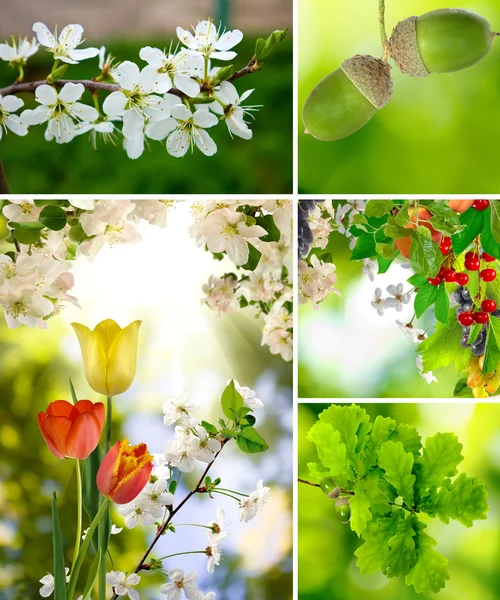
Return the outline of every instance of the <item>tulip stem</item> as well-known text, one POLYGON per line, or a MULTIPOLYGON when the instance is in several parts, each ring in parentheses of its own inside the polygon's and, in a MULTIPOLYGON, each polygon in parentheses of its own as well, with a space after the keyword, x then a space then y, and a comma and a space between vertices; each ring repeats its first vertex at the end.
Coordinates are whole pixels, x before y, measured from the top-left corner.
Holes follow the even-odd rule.
POLYGON ((109 505, 109 499, 105 498, 102 503, 88 530, 87 534, 82 544, 75 564, 71 571, 70 579, 67 590, 67 598, 73 599, 79 572, 86 555, 92 539, 94 531, 101 520, 104 516, 109 505))
POLYGON ((385 0, 379 0, 379 18, 380 32, 383 50, 383 59, 386 60, 388 56, 388 40, 385 25, 385 0))
POLYGON ((73 560, 71 572, 73 572, 80 549, 80 545, 82 533, 82 480, 80 462, 77 458, 76 463, 77 491, 77 530, 76 537, 73 560))
POLYGON ((105 456, 108 452, 110 447, 111 434, 112 420, 112 396, 107 396, 107 405, 106 426, 105 449, 105 456))

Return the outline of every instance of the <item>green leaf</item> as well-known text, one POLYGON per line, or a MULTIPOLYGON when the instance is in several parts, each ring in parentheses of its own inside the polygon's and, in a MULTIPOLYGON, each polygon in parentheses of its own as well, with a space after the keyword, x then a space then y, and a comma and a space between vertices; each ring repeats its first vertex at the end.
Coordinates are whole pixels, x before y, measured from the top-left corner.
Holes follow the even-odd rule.
POLYGON ((418 471, 417 486, 419 490, 424 490, 433 487, 440 487, 446 477, 454 477, 457 473, 457 465, 464 460, 461 454, 462 445, 453 433, 438 433, 433 436, 426 439, 421 458, 416 459, 416 463, 419 467, 418 471))
POLYGON ((405 451, 413 453, 416 459, 420 454, 420 450, 422 446, 421 441, 421 437, 415 428, 406 424, 400 424, 390 435, 390 441, 397 442, 401 442, 405 451))
POLYGON ((67 214, 65 210, 61 207, 52 205, 47 205, 41 212, 39 217, 39 221, 46 227, 51 230, 57 231, 62 230, 66 226, 67 220, 67 214))
POLYGON ((414 567, 417 561, 417 554, 414 537, 416 533, 414 528, 418 519, 414 514, 408 514, 402 522, 394 535, 389 539, 388 543, 390 550, 386 559, 386 565, 385 575, 389 578, 408 574, 410 570, 414 567))
POLYGON ((386 441, 381 447, 378 453, 378 465, 385 471, 387 480, 395 487, 398 493, 409 506, 413 505, 414 493, 413 487, 415 482, 415 476, 412 472, 414 461, 414 454, 405 452, 402 442, 386 441))
POLYGON ((418 274, 424 277, 435 277, 439 270, 443 257, 439 245, 432 240, 429 230, 426 227, 420 226, 413 231, 412 238, 412 242, 410 252, 410 260, 413 270, 418 274))
POLYGON ((368 471, 364 480, 366 496, 371 505, 371 510, 373 515, 379 514, 386 515, 392 512, 392 507, 388 502, 393 502, 397 497, 397 493, 391 485, 386 481, 384 472, 379 467, 368 471))
POLYGON ((39 221, 33 222, 9 222, 8 225, 17 231, 21 231, 28 232, 38 231, 42 230, 45 226, 39 221))
MULTIPOLYGON (((98 445, 90 455, 85 460, 81 461, 82 471, 82 492, 83 506, 89 517, 91 522, 99 510, 100 502, 100 497, 96 482, 97 473, 103 457, 102 449, 98 445)), ((98 545, 98 534, 96 529, 92 542, 93 546, 97 551, 98 545)))
POLYGON ((394 259, 396 255, 396 249, 393 244, 381 243, 377 243, 375 248, 378 255, 385 259, 394 259))
POLYGON ((500 321, 497 317, 490 316, 490 325, 487 330, 487 334, 485 356, 483 366, 482 373, 491 373, 497 369, 498 364, 500 361, 500 321))
POLYGON ((408 283, 417 288, 419 288, 423 286, 428 283, 427 278, 417 274, 415 274, 408 278, 407 281, 408 283))
POLYGON ((394 207, 394 202, 391 200, 369 200, 366 206, 364 212, 367 218, 374 217, 378 218, 391 211, 394 207))
POLYGON ((382 274, 387 272, 389 268, 392 264, 395 258, 387 259, 384 258, 379 255, 377 255, 378 270, 378 274, 382 274))
POLYGON ((248 242, 249 253, 248 262, 240 267, 247 270, 254 271, 258 265, 262 254, 256 247, 249 243, 248 242))
POLYGON ((451 364, 454 364, 458 372, 464 369, 471 352, 461 347, 460 342, 462 335, 462 327, 458 322, 456 318, 455 309, 450 309, 449 318, 450 325, 446 326, 439 322, 436 325, 435 332, 428 338, 419 344, 418 351, 422 354, 423 366, 423 371, 426 372, 443 368, 451 364))
POLYGON ((13 236, 19 243, 29 245, 34 244, 38 242, 40 238, 40 230, 34 230, 30 231, 26 230, 16 230, 11 231, 13 236))
POLYGON ((456 397, 463 397, 472 398, 473 394, 471 388, 467 384, 467 378, 463 378, 458 380, 455 386, 453 395, 456 397))
POLYGON ((386 225, 384 228, 384 234, 388 237, 392 239, 398 239, 408 237, 412 234, 412 228, 406 227, 402 227, 398 225, 394 217, 389 217, 386 225))
POLYGON ((366 494, 365 485, 363 480, 359 480, 354 488, 354 496, 350 497, 349 502, 351 510, 351 517, 350 521, 351 529, 359 535, 366 529, 367 524, 373 517, 370 509, 371 504, 366 494))
POLYGON ((77 244, 81 243, 90 237, 85 232, 81 224, 77 222, 77 224, 71 227, 68 234, 71 241, 75 242, 77 244))
POLYGON ((415 542, 417 554, 417 562, 406 576, 405 581, 408 586, 413 585, 417 593, 437 593, 445 586, 445 582, 450 578, 447 570, 448 560, 442 555, 432 548, 438 543, 423 531, 427 526, 417 520, 415 532, 416 530, 415 542))
POLYGON ((407 201, 406 201, 404 205, 403 205, 395 217, 395 224, 401 227, 403 227, 407 224, 409 223, 409 205, 407 201))
POLYGON ((63 544, 57 505, 56 493, 54 492, 52 499, 52 526, 53 548, 54 572, 54 596, 55 600, 66 600, 66 578, 64 560, 63 544))
POLYGON ((256 421, 256 418, 251 414, 247 414, 245 418, 245 420, 250 426, 254 426, 256 421))
POLYGON ((218 429, 213 425, 206 421, 201 421, 201 426, 210 434, 216 435, 218 433, 218 429))
POLYGON ((95 557, 88 575, 86 584, 85 586, 82 600, 90 600, 93 587, 95 582, 97 578, 100 559, 102 553, 100 548, 95 557))
POLYGON ((475 325, 471 326, 469 335, 468 339, 468 343, 471 344, 476 340, 479 334, 479 333, 482 329, 482 325, 480 324, 473 324, 475 325))
POLYGON ((459 522, 466 527, 472 527, 475 520, 485 520, 489 507, 487 503, 488 496, 485 484, 474 477, 467 477, 463 472, 452 482, 448 479, 440 490, 435 505, 431 508, 435 509, 437 515, 445 524, 449 524, 449 519, 451 518, 459 522))
POLYGON ((438 321, 442 323, 446 326, 448 326, 449 320, 450 303, 448 294, 445 286, 442 282, 437 288, 438 292, 437 297, 435 303, 435 316, 438 321))
POLYGON ((237 446, 244 452, 248 454, 252 454, 266 451, 269 447, 265 441, 257 432, 253 427, 247 427, 236 437, 237 446))
POLYGON ((52 205, 57 206, 64 206, 69 207, 70 205, 69 201, 65 200, 34 200, 34 204, 39 207, 42 206, 52 205))
POLYGON ((341 436, 339 431, 334 429, 330 423, 318 421, 310 428, 306 439, 315 445, 319 458, 328 475, 335 477, 341 476, 348 470, 350 470, 349 462, 346 456, 347 452, 345 444, 341 440, 341 436))
POLYGON ((69 379, 70 391, 72 398, 73 404, 75 404, 79 401, 78 400, 73 383, 71 377, 69 379))
POLYGON ((426 283, 420 288, 415 297, 414 302, 414 308, 417 318, 419 318, 424 314, 427 309, 435 303, 438 297, 438 287, 430 284, 426 281, 426 283))
POLYGON ((374 235, 369 233, 364 233, 358 238, 352 254, 350 260, 360 260, 365 258, 369 258, 373 257, 377 254, 376 249, 376 243, 374 235))
POLYGON ((471 207, 461 215, 460 220, 461 224, 465 226, 461 233, 451 236, 453 249, 456 255, 461 254, 481 232, 483 228, 484 216, 483 211, 477 211, 471 207))
POLYGON ((378 451, 383 443, 389 440, 389 435, 396 427, 396 422, 392 419, 378 415, 375 420, 372 429, 369 441, 366 447, 365 454, 365 464, 368 469, 377 464, 378 458, 378 451))
POLYGON ((379 516, 371 520, 368 524, 366 530, 361 534, 364 542, 354 553, 357 558, 357 565, 363 575, 380 571, 384 572, 387 556, 390 550, 389 545, 389 541, 395 534, 403 518, 402 509, 394 511, 390 516, 379 516))
POLYGON ((484 251, 498 259, 500 259, 500 242, 494 238, 492 230, 492 212, 491 205, 492 203, 496 204, 496 201, 490 201, 490 206, 484 211, 484 222, 483 229, 480 235, 481 246, 484 251))
POLYGON ((329 475, 329 471, 320 464, 315 462, 307 463, 309 473, 312 480, 317 483, 325 477, 329 475))
POLYGON ((442 201, 433 201, 427 208, 433 215, 430 220, 430 223, 434 229, 450 236, 462 230, 464 226, 461 224, 459 214, 449 207, 447 203, 442 201))
POLYGON ((267 235, 260 238, 262 242, 280 242, 281 233, 275 223, 272 214, 266 214, 268 215, 260 216, 256 217, 255 219, 258 225, 264 228, 268 233, 267 235))
MULTIPOLYGON (((491 231, 492 235, 496 242, 500 243, 500 203, 494 200, 490 200, 489 206, 491 211, 491 231)), ((487 211, 474 211, 479 213, 487 211)))
POLYGON ((223 412, 225 416, 232 420, 237 420, 238 410, 244 406, 243 401, 241 394, 237 391, 233 380, 231 380, 223 392, 221 396, 221 407, 223 412))

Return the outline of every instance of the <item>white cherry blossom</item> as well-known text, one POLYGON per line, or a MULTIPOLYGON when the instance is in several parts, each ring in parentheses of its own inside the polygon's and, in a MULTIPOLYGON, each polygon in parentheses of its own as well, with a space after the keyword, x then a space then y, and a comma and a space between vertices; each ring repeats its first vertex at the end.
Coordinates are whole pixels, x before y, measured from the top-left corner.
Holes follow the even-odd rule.
POLYGON ((63 28, 57 39, 57 32, 53 35, 45 24, 38 22, 33 25, 33 31, 37 34, 38 42, 54 55, 54 59, 70 64, 76 64, 83 60, 97 56, 99 52, 99 48, 76 49, 82 43, 83 27, 77 24, 70 24, 63 28))
POLYGON ((211 574, 214 572, 215 566, 219 566, 221 558, 221 554, 219 546, 222 538, 219 536, 210 532, 207 532, 207 537, 208 543, 205 549, 208 558, 207 563, 207 571, 211 574))
POLYGON ((196 97, 200 92, 200 86, 195 78, 203 76, 203 58, 198 55, 193 55, 186 52, 180 52, 175 54, 158 49, 150 46, 146 46, 140 50, 139 57, 150 65, 145 68, 155 74, 155 91, 159 93, 166 93, 174 86, 189 97, 196 97))
POLYGON ((24 106, 24 102, 16 96, 10 95, 3 97, 0 94, 0 141, 2 138, 4 129, 6 133, 8 129, 17 135, 24 136, 28 134, 28 128, 19 115, 13 114, 14 113, 24 106))
POLYGON ((225 518, 225 512, 222 507, 218 507, 216 513, 216 520, 209 522, 208 525, 212 530, 212 534, 219 537, 221 539, 227 537, 225 518))
POLYGON ((178 422, 189 427, 195 426, 198 422, 197 418, 194 415, 198 408, 196 404, 189 400, 187 395, 187 391, 184 387, 181 395, 176 396, 166 399, 162 408, 164 416, 164 425, 172 425, 178 422))
MULTIPOLYGON (((45 598, 51 596, 54 591, 55 582, 53 574, 47 572, 47 574, 39 580, 42 585, 39 591, 40 596, 45 598)), ((69 569, 67 566, 65 569, 66 577, 66 581, 69 582, 69 569)))
POLYGON ((135 573, 133 573, 127 576, 125 573, 117 571, 112 571, 106 574, 106 580, 107 584, 114 588, 115 593, 119 596, 128 596, 130 600, 139 600, 139 593, 133 588, 139 584, 141 577, 135 573))
POLYGON ((241 138, 248 140, 252 138, 253 133, 245 119, 246 115, 253 117, 252 112, 258 109, 253 106, 242 106, 241 104, 250 96, 254 89, 245 91, 240 97, 235 86, 231 83, 227 81, 223 81, 220 85, 220 90, 217 94, 217 98, 226 106, 222 106, 219 102, 215 102, 209 106, 215 113, 220 115, 225 121, 231 136, 235 135, 241 138))
POLYGON ((241 396, 243 400, 244 405, 252 410, 264 408, 264 403, 260 399, 256 397, 256 392, 248 387, 244 386, 240 386, 238 382, 234 379, 234 384, 237 391, 241 396))
POLYGON ((211 275, 208 282, 201 287, 206 296, 200 301, 206 304, 218 314, 229 314, 235 311, 240 307, 235 292, 238 287, 238 280, 232 276, 228 276, 221 278, 211 275))
POLYGON ((216 453, 221 450, 221 443, 218 439, 209 437, 205 428, 201 426, 197 426, 195 429, 197 435, 193 435, 191 439, 189 451, 191 457, 202 462, 209 463, 214 459, 216 453))
POLYGON ((17 43, 13 37, 10 44, 7 42, 0 44, 0 59, 8 62, 12 65, 18 65, 22 66, 26 64, 28 59, 38 52, 39 46, 34 38, 30 41, 26 38, 20 38, 17 43))
POLYGON ((4 216, 10 221, 17 222, 29 222, 38 221, 42 208, 35 205, 34 200, 22 199, 12 199, 4 206, 2 211, 4 216))
POLYGON ((192 53, 201 55, 208 58, 223 60, 231 60, 236 56, 236 52, 229 50, 238 44, 243 38, 243 34, 240 30, 226 31, 222 31, 216 27, 213 21, 209 20, 204 20, 198 22, 192 33, 180 27, 177 27, 177 34, 179 39, 192 53))
POLYGON ((390 308, 395 308, 397 312, 401 312, 404 305, 409 303, 411 299, 411 295, 408 293, 404 293, 404 287, 403 283, 400 283, 396 286, 390 285, 386 288, 388 293, 393 297, 386 298, 386 306, 390 308))
POLYGON ((160 593, 167 595, 167 600, 182 600, 183 596, 189 600, 200 600, 200 592, 196 582, 197 582, 198 577, 197 573, 193 572, 185 574, 183 569, 177 568, 168 570, 167 573, 170 581, 159 588, 160 593))
POLYGON ((384 316, 384 312, 387 307, 387 302, 382 296, 382 292, 381 288, 376 288, 373 299, 371 302, 372 307, 375 309, 380 316, 384 316))
POLYGON ((256 516, 259 510, 262 510, 264 504, 268 501, 270 490, 270 488, 263 486, 263 480, 259 480, 256 490, 247 497, 243 498, 240 502, 240 521, 248 522, 256 516))

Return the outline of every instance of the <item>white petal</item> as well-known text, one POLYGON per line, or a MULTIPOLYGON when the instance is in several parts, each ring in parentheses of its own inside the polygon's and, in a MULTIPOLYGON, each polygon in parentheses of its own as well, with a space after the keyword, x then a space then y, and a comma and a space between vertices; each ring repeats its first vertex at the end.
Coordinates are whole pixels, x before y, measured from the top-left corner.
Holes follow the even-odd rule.
POLYGON ((213 22, 208 20, 203 20, 198 23, 195 29, 195 36, 197 41, 203 45, 209 45, 213 43, 217 36, 217 28, 213 22))
POLYGON ((177 88, 185 94, 190 97, 194 97, 198 95, 200 91, 200 86, 195 80, 190 77, 186 75, 176 74, 174 77, 174 84, 176 88, 177 88))
POLYGON ((149 64, 158 67, 162 66, 165 61, 165 55, 162 51, 157 48, 146 46, 140 50, 139 54, 140 58, 149 64))
POLYGON ((227 61, 231 60, 237 56, 237 52, 221 52, 217 51, 212 53, 211 52, 210 57, 215 59, 227 61))
POLYGON ((183 120, 184 121, 188 120, 192 117, 192 113, 186 106, 182 104, 178 104, 171 109, 171 116, 179 120, 183 120))
POLYGON ((131 139, 138 136, 142 134, 144 127, 144 120, 140 114, 134 111, 130 110, 125 112, 123 119, 123 125, 122 132, 125 137, 131 139))
POLYGON ((214 141, 206 131, 202 129, 196 129, 194 134, 196 146, 202 151, 204 155, 210 156, 214 155, 217 151, 217 147, 214 141))
POLYGON ((6 126, 14 133, 20 136, 24 136, 28 133, 28 129, 26 125, 22 120, 20 116, 16 115, 10 115, 5 121, 6 126))
POLYGON ((142 69, 139 78, 139 84, 144 91, 148 93, 168 91, 168 87, 163 90, 164 84, 161 80, 157 67, 153 66, 147 66, 142 69))
POLYGON ((170 118, 157 122, 152 122, 147 124, 145 131, 146 136, 152 139, 157 140, 162 140, 166 138, 173 130, 177 128, 177 122, 174 118, 170 118))
POLYGON ((131 90, 138 84, 140 75, 140 71, 138 66, 130 61, 125 61, 119 65, 116 71, 116 77, 121 87, 127 90, 131 90))
POLYGON ((136 159, 140 157, 143 153, 144 149, 144 136, 141 134, 132 138, 124 138, 124 146, 127 152, 127 156, 131 159, 136 159))
POLYGON ((184 156, 187 152, 190 146, 190 142, 189 137, 184 130, 177 129, 168 137, 166 146, 169 154, 175 157, 180 157, 184 156))
POLYGON ((240 96, 239 101, 240 104, 245 100, 253 93, 254 89, 251 89, 246 91, 240 96))
POLYGON ((243 121, 235 119, 231 117, 226 121, 229 131, 235 135, 243 139, 247 140, 252 138, 253 134, 252 130, 248 128, 248 126, 243 121))
POLYGON ((59 93, 59 98, 61 101, 70 103, 75 102, 80 99, 83 94, 85 90, 84 86, 82 84, 66 83, 63 87, 59 93))
POLYGON ((235 86, 231 83, 227 81, 223 81, 220 86, 221 91, 224 97, 223 99, 226 104, 237 104, 239 101, 239 97, 238 92, 235 86))
POLYGON ((33 25, 33 30, 36 34, 40 44, 46 47, 52 47, 56 46, 56 41, 54 37, 46 25, 40 22, 38 22, 33 25))
POLYGON ((195 40, 193 35, 188 31, 180 27, 177 27, 176 32, 179 39, 183 44, 190 48, 197 48, 198 46, 195 40))
POLYGON ((27 125, 36 125, 41 123, 45 121, 48 117, 50 113, 50 109, 47 109, 43 104, 34 110, 30 109, 25 110, 21 115, 22 121, 27 125))
POLYGON ((239 30, 233 30, 226 33, 220 37, 214 45, 217 50, 228 50, 232 48, 237 44, 243 39, 243 33, 239 30))
POLYGON ((5 61, 9 61, 16 57, 16 53, 14 50, 10 45, 6 43, 2 43, 1 45, 0 43, 0 59, 5 61))
POLYGON ((78 24, 70 24, 63 28, 59 36, 58 41, 65 49, 75 48, 81 41, 83 33, 83 27, 78 24))
POLYGON ((218 124, 219 120, 216 115, 213 114, 206 110, 201 109, 196 111, 193 115, 193 121, 196 126, 206 128, 214 126, 218 124))
POLYGON ((67 64, 70 64, 75 65, 79 63, 75 60, 74 60, 67 55, 64 55, 58 52, 54 53, 54 58, 59 60, 67 64))
POLYGON ((36 89, 35 94, 36 99, 42 104, 48 106, 54 105, 57 101, 57 94, 55 90, 50 86, 46 84, 43 84, 36 89))
POLYGON ((127 104, 128 100, 124 93, 120 91, 115 91, 105 98, 103 105, 103 109, 105 113, 111 117, 115 117, 121 115, 125 109, 127 104))
POLYGON ((99 52, 99 48, 86 48, 84 49, 75 49, 70 51, 69 54, 70 58, 77 62, 98 56, 99 52))
POLYGON ((8 112, 14 112, 21 108, 24 104, 23 100, 17 97, 12 95, 8 95, 3 98, 0 97, 0 106, 4 108, 8 112))
POLYGON ((98 119, 99 115, 98 111, 93 107, 76 101, 72 107, 72 114, 78 117, 79 119, 87 121, 94 121, 98 119))

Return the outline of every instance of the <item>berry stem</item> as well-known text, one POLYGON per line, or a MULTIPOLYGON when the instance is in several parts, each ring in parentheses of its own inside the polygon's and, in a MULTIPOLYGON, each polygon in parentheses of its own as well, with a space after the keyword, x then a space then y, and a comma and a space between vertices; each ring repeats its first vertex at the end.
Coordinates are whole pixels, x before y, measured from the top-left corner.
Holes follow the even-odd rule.
POLYGON ((385 25, 385 0, 379 0, 379 18, 380 32, 383 50, 383 60, 387 60, 388 54, 388 40, 385 25))

